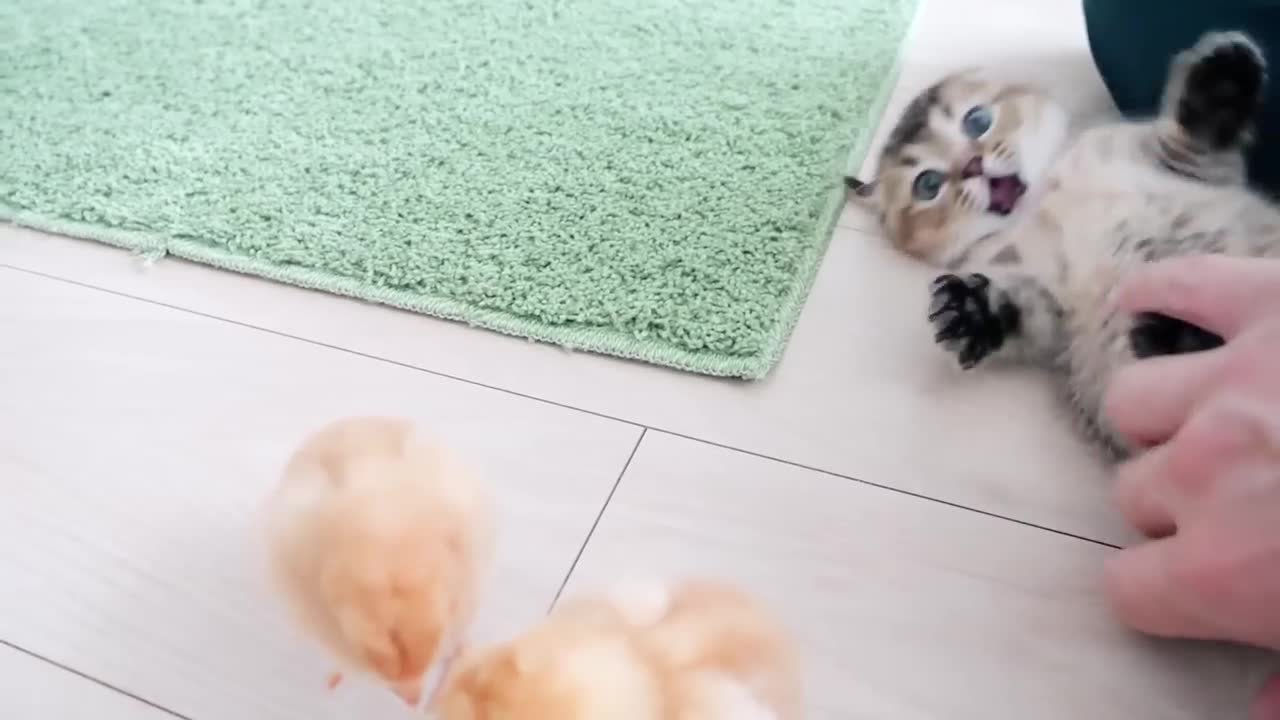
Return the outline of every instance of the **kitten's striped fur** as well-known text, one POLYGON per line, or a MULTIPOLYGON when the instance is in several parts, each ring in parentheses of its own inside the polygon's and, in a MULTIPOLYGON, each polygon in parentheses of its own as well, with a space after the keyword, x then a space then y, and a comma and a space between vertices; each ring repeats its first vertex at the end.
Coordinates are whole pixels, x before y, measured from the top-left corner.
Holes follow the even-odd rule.
POLYGON ((1054 370, 1087 435, 1118 460, 1132 450, 1109 430, 1099 411, 1104 387, 1115 370, 1135 357, 1210 349, 1223 341, 1208 332, 1164 316, 1121 317, 1110 306, 1119 278, 1135 264, 1173 256, 1212 253, 1280 257, 1280 209, 1245 187, 1243 151, 1251 140, 1265 82, 1265 59, 1255 44, 1240 33, 1212 33, 1173 60, 1161 114, 1153 120, 1097 127, 1072 137, 1066 113, 1039 89, 993 82, 974 70, 952 75, 925 91, 907 108, 881 155, 878 177, 870 184, 848 179, 852 196, 876 209, 888 238, 902 251, 951 271, 933 282, 930 315, 938 341, 967 368, 994 358, 1039 364, 1054 370), (931 197, 937 182, 921 182, 922 173, 932 170, 943 178, 941 189, 931 197), (969 122, 975 107, 991 123, 969 122))

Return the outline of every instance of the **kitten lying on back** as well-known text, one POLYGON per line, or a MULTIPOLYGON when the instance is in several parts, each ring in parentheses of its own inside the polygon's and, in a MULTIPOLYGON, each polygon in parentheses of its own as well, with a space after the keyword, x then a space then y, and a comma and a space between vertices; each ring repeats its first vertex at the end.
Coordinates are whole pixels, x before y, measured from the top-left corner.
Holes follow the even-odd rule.
POLYGON ((936 340, 967 369, 994 358, 1047 366, 1060 378, 1064 393, 1087 435, 1117 460, 1134 450, 1108 428, 1099 410, 1107 382, 1118 368, 1138 357, 1206 350, 1222 345, 1222 338, 1176 319, 1152 314, 1133 319, 1115 314, 1110 302, 1119 280, 1133 265, 1173 256, 1214 253, 1280 258, 1280 210, 1246 188, 1243 151, 1250 142, 1266 79, 1265 59, 1255 44, 1239 33, 1212 33, 1173 60, 1161 114, 1151 122, 1107 125, 1070 138, 1068 114, 1037 88, 991 82, 976 71, 951 75, 927 90, 910 104, 887 140, 874 182, 846 179, 853 197, 875 209, 886 234, 900 250, 951 271, 932 282, 930 316, 936 340))

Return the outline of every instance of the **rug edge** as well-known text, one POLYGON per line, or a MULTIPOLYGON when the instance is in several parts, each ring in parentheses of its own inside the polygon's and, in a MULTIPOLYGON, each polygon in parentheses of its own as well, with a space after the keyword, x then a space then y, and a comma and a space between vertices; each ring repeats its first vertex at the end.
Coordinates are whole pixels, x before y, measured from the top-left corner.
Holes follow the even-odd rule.
POLYGON ((502 312, 479 308, 451 299, 369 287, 353 279, 300 267, 286 267, 230 253, 190 240, 60 218, 16 208, 0 201, 0 221, 62 236, 98 242, 150 257, 172 256, 240 274, 391 307, 577 351, 623 358, 710 376, 757 381, 765 379, 781 361, 812 288, 835 231, 846 199, 842 174, 852 161, 862 162, 879 127, 885 109, 900 76, 905 48, 919 13, 920 0, 907 0, 893 63, 881 81, 876 97, 860 124, 862 130, 834 156, 834 189, 830 191, 814 226, 816 235, 778 312, 777 319, 760 352, 750 356, 732 356, 711 352, 693 352, 650 340, 640 340, 615 332, 593 328, 555 327, 502 312))
POLYGON ((741 376, 745 379, 756 381, 764 379, 781 360, 800 317, 838 224, 846 199, 845 173, 850 165, 864 162, 876 133, 884 119, 884 113, 901 76, 905 52, 911 32, 919 17, 921 0, 907 0, 900 36, 894 60, 882 81, 861 125, 863 129, 847 146, 848 151, 836 153, 834 186, 818 219, 815 231, 818 235, 811 258, 806 259, 806 266, 798 272, 797 281, 783 303, 779 321, 760 356, 754 374, 741 376))
POLYGON ((553 332, 544 332, 545 324, 443 298, 420 295, 398 290, 377 291, 353 279, 298 267, 284 267, 218 250, 190 240, 160 237, 146 232, 107 227, 19 210, 0 202, 0 220, 14 225, 75 239, 97 242, 151 258, 161 258, 167 255, 231 272, 391 307, 559 347, 569 351, 584 351, 638 361, 709 376, 746 379, 761 377, 760 365, 769 366, 765 353, 743 357, 691 352, 652 341, 638 340, 598 329, 565 327, 553 332))

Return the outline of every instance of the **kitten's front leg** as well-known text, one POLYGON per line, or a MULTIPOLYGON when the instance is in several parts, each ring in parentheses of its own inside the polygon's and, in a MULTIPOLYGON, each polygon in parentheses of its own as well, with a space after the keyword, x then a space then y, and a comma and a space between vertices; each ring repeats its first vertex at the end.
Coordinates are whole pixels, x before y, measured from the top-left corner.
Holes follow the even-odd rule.
POLYGON ((935 329, 935 341, 956 355, 962 368, 970 369, 1002 347, 1007 337, 1017 326, 1017 312, 1006 303, 1002 303, 992 291, 989 277, 980 273, 972 273, 963 275, 946 274, 935 279, 930 289, 932 298, 928 316, 935 329))
POLYGON ((1031 274, 1013 272, 989 275, 972 271, 972 273, 939 275, 930 288, 932 298, 928 317, 935 330, 935 342, 955 355, 962 368, 969 369, 995 355, 1014 361, 1046 363, 1058 358, 1066 347, 1062 305, 1048 288, 1031 274))

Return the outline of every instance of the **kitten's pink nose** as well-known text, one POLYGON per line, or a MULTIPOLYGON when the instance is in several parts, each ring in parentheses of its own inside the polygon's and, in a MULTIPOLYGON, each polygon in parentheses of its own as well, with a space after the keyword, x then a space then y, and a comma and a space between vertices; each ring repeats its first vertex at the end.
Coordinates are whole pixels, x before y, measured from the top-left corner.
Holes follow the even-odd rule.
POLYGON ((974 157, 963 167, 961 174, 962 179, 967 179, 978 176, 983 175, 983 168, 982 157, 979 155, 974 157))

